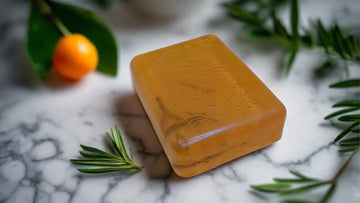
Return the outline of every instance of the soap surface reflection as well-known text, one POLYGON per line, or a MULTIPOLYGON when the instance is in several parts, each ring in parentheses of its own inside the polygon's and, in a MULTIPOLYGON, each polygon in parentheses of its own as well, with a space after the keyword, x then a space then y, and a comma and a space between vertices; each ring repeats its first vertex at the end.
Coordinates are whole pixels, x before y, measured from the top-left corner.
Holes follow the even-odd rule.
POLYGON ((285 119, 286 111, 284 106, 272 93, 251 71, 220 39, 212 34, 201 37, 137 56, 132 60, 131 67, 134 87, 150 119, 155 131, 174 170, 180 176, 187 177, 196 175, 236 158, 266 146, 280 139, 285 119))

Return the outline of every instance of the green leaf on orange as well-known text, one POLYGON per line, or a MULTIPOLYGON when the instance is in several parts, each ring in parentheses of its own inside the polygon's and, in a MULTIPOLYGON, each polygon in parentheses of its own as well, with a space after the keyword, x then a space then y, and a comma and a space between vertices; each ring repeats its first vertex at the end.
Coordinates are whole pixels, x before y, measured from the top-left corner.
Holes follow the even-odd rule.
MULTIPOLYGON (((87 37, 97 48, 99 56, 99 63, 96 70, 103 73, 112 76, 117 76, 118 54, 117 42, 111 31, 96 15, 89 11, 78 7, 66 4, 50 1, 48 3, 54 13, 62 22, 71 33, 80 33, 87 37)), ((35 5, 31 5, 27 31, 27 38, 25 47, 28 56, 34 69, 41 78, 45 79, 49 72, 52 66, 52 54, 57 42, 62 35, 50 18, 42 14, 39 8, 35 5)))

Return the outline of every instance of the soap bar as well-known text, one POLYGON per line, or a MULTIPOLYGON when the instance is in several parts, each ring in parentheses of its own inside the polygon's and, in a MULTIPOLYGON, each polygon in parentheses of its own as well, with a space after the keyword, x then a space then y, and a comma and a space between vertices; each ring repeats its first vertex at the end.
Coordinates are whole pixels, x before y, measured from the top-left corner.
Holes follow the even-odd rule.
POLYGON ((252 71, 215 35, 208 35, 136 56, 131 63, 133 85, 140 99, 165 152, 174 170, 179 176, 186 177, 197 175, 229 161, 264 147, 280 139, 284 124, 286 113, 285 107, 252 71))

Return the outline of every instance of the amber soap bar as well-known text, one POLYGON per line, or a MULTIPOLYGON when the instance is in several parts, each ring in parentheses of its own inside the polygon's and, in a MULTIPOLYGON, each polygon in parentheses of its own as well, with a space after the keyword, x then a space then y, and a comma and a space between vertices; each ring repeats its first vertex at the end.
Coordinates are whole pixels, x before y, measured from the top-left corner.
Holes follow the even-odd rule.
POLYGON ((202 173, 222 164, 239 157, 264 147, 280 139, 284 124, 286 113, 285 107, 252 71, 217 37, 213 35, 208 35, 136 56, 131 63, 132 78, 134 87, 143 105, 166 154, 174 170, 179 176, 188 177, 202 173))

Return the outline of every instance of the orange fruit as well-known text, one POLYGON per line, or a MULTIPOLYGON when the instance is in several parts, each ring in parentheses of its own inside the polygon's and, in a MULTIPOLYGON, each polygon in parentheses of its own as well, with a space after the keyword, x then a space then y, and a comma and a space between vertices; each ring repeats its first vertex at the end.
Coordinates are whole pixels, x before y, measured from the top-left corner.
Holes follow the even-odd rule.
POLYGON ((71 34, 63 37, 59 40, 55 48, 52 59, 53 65, 58 72, 63 76, 69 79, 78 80, 82 78, 89 73, 96 69, 98 62, 98 53, 96 48, 94 44, 88 39, 84 35, 78 34, 71 34))

